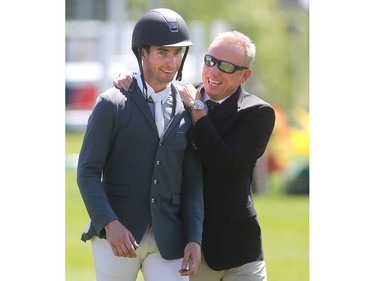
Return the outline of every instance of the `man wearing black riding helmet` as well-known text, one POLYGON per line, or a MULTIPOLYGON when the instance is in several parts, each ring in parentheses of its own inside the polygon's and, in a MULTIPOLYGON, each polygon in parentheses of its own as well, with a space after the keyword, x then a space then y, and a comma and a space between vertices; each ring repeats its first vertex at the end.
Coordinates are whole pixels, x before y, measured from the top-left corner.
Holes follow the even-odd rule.
POLYGON ((185 133, 193 127, 190 115, 186 110, 179 94, 172 82, 175 77, 180 81, 185 58, 191 45, 188 27, 180 15, 170 9, 155 9, 147 12, 138 20, 133 30, 132 49, 138 61, 139 73, 131 86, 132 93, 114 88, 109 89, 100 95, 89 119, 79 158, 77 177, 78 185, 90 219, 90 223, 82 236, 83 241, 91 240, 97 281, 135 281, 140 269, 145 281, 160 280, 166 281, 185 280, 197 271, 201 258, 201 249, 203 212, 203 187, 201 165, 196 153, 188 144, 185 133))

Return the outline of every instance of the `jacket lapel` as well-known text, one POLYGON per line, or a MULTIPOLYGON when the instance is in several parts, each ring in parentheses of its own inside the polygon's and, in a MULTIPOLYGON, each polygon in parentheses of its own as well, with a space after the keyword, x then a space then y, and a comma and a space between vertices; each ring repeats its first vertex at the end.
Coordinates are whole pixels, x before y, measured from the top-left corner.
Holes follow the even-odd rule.
POLYGON ((152 112, 148 101, 144 96, 140 89, 136 86, 136 91, 126 95, 128 98, 132 98, 136 104, 140 109, 140 110, 145 117, 145 120, 146 118, 148 124, 153 128, 154 132, 158 135, 157 127, 156 126, 152 112))
POLYGON ((186 111, 185 110, 184 105, 181 99, 181 97, 178 91, 175 87, 173 83, 171 85, 172 91, 172 95, 175 95, 175 115, 170 117, 172 118, 168 127, 164 134, 164 138, 168 137, 177 125, 179 125, 183 116, 182 114, 186 111))
MULTIPOLYGON (((138 86, 135 91, 126 96, 132 98, 137 105, 141 110, 142 113, 145 117, 147 121, 153 129, 156 135, 158 135, 157 127, 156 127, 154 119, 149 103, 139 88, 138 86)), ((182 113, 186 112, 185 111, 184 105, 181 99, 180 95, 175 87, 172 82, 172 92, 175 96, 175 114, 171 117, 172 119, 167 129, 164 134, 163 138, 166 138, 173 130, 177 125, 179 125, 183 116, 182 113)))

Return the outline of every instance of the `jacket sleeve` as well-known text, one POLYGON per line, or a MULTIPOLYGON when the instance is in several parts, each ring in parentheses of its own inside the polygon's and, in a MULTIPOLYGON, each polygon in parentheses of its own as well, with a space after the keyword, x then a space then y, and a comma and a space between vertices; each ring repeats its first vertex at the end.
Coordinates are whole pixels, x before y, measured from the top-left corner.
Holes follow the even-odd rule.
POLYGON ((271 106, 266 104, 250 107, 242 110, 238 112, 235 118, 233 118, 231 129, 223 133, 219 133, 218 129, 213 124, 209 118, 208 115, 198 120, 189 136, 190 141, 195 144, 203 162, 204 167, 212 172, 222 174, 231 173, 239 168, 250 163, 255 163, 258 158, 264 153, 273 129, 275 120, 275 113, 271 106))
POLYGON ((105 225, 111 221, 117 219, 117 217, 111 208, 101 181, 102 173, 105 168, 107 158, 110 151, 112 136, 113 125, 115 117, 115 106, 100 96, 89 118, 79 157, 77 172, 77 183, 82 197, 88 213, 97 234, 101 233, 105 225))
POLYGON ((203 199, 203 190, 202 167, 197 153, 188 145, 185 152, 183 168, 182 203, 183 218, 187 242, 196 242, 201 244, 202 240, 204 210, 203 199))

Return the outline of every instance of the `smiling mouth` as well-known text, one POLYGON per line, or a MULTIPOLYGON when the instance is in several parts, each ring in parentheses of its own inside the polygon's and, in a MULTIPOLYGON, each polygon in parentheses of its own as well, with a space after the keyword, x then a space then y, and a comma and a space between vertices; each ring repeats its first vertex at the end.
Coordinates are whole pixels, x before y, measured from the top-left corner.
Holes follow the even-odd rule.
POLYGON ((160 69, 162 72, 169 74, 173 74, 173 71, 170 70, 160 69))
POLYGON ((221 84, 221 82, 212 80, 209 78, 208 79, 208 83, 213 86, 217 86, 221 84))

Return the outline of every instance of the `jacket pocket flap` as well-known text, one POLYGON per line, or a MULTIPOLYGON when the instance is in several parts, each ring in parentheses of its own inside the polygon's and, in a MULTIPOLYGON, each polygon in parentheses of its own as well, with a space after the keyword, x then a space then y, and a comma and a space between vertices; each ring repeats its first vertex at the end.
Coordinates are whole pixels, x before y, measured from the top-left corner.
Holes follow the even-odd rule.
POLYGON ((229 222, 235 222, 239 221, 252 217, 256 216, 256 211, 254 205, 255 204, 249 203, 247 205, 242 207, 231 209, 228 214, 228 218, 229 222))

